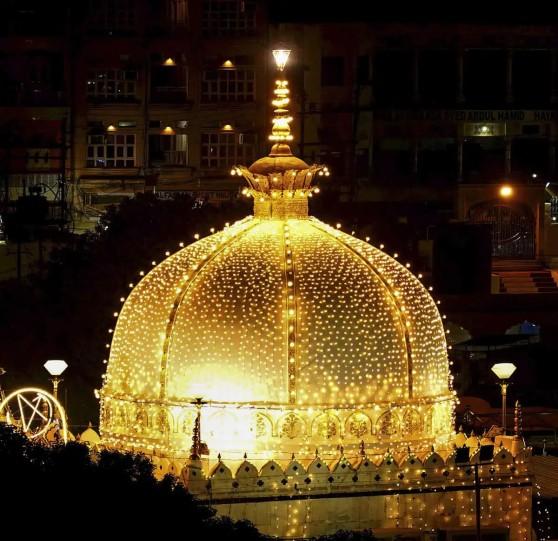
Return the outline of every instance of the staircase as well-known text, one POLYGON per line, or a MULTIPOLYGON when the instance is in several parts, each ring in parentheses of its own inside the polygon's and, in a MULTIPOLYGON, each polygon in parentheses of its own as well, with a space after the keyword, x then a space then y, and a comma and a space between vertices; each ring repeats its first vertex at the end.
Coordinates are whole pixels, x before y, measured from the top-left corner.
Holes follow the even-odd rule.
POLYGON ((517 294, 558 293, 558 286, 551 272, 540 263, 534 260, 498 260, 493 262, 492 272, 500 276, 500 293, 517 294))

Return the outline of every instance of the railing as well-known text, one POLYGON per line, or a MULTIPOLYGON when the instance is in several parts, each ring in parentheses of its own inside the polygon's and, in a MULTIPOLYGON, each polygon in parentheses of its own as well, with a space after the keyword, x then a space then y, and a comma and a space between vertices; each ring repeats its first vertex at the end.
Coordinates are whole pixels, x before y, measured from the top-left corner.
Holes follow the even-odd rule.
POLYGON ((186 150, 168 150, 166 151, 162 151, 157 153, 157 155, 151 158, 151 162, 155 165, 162 166, 169 166, 173 165, 180 166, 184 166, 188 165, 188 154, 186 150))
POLYGON ((165 164, 180 165, 188 165, 188 158, 187 151, 165 151, 165 164))

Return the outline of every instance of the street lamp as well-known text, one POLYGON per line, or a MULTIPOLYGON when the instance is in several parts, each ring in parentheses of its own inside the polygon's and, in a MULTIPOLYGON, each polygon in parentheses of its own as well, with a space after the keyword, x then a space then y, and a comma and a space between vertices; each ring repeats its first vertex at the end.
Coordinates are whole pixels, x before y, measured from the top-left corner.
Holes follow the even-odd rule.
POLYGON ((53 395, 56 400, 57 398, 58 388, 59 382, 63 381, 59 376, 65 371, 68 366, 64 360, 48 360, 44 365, 44 367, 52 377, 51 380, 53 384, 53 395))
POLYGON ((509 384, 508 381, 515 371, 517 367, 512 363, 495 363, 491 369, 495 375, 500 379, 499 384, 501 388, 502 400, 502 422, 503 434, 506 435, 506 406, 507 388, 509 384))
POLYGON ((512 187, 512 186, 505 184, 500 187, 499 192, 500 196, 504 198, 508 198, 512 196, 514 191, 512 187))

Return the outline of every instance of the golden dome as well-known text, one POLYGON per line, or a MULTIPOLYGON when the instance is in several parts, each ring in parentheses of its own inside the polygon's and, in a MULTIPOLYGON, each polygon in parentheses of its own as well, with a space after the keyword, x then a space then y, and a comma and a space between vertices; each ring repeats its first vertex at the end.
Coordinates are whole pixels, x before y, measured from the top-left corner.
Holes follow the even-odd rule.
POLYGON ((435 303, 418 279, 394 259, 365 242, 312 218, 271 219, 250 217, 176 252, 148 273, 132 291, 118 316, 103 393, 104 411, 101 428, 105 441, 188 455, 194 412, 192 400, 200 396, 219 419, 226 419, 224 430, 237 435, 224 442, 218 432, 203 435, 213 453, 257 451, 258 434, 263 431, 279 434, 272 448, 290 453, 297 437, 312 434, 333 445, 342 435, 356 446, 362 440, 377 445, 406 444, 413 440, 432 443, 451 434, 451 397, 444 331, 435 303), (326 413, 325 427, 312 426, 326 413), (293 435, 282 445, 282 431, 293 435), (293 414, 286 425, 278 417, 293 414))
MULTIPOLYGON (((326 166, 308 165, 290 154, 290 118, 283 107, 276 110, 272 140, 276 141, 270 155, 249 167, 236 166, 231 173, 243 176, 248 183, 247 194, 254 198, 254 214, 171 255, 142 278, 123 305, 114 333, 102 396, 101 435, 105 444, 176 457, 187 457, 199 427, 210 456, 239 461, 246 451, 254 460, 312 457, 319 446, 321 456, 334 455, 339 445, 358 454, 361 445, 380 450, 418 448, 447 443, 452 436, 453 403, 444 329, 435 303, 421 282, 404 266, 372 245, 308 216, 308 199, 317 189, 312 184, 315 176, 330 174, 326 166)), ((288 92, 285 81, 275 82, 281 97, 288 92)), ((198 438, 193 454, 198 455, 198 438)))

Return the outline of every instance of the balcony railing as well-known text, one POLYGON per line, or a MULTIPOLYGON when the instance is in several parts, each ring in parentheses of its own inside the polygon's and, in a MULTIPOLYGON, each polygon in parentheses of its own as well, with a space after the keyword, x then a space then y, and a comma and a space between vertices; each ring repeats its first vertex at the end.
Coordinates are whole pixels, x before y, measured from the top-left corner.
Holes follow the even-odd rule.
POLYGON ((183 150, 168 150, 156 153, 151 159, 152 164, 156 166, 184 166, 188 165, 188 155, 187 151, 183 150))

